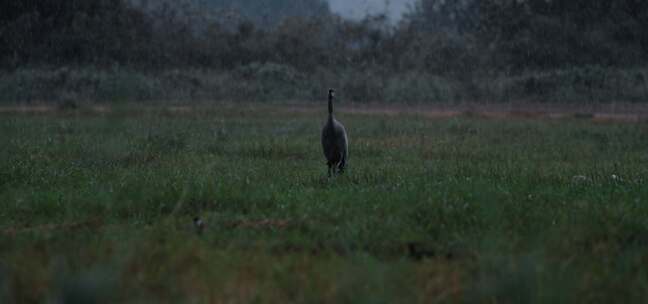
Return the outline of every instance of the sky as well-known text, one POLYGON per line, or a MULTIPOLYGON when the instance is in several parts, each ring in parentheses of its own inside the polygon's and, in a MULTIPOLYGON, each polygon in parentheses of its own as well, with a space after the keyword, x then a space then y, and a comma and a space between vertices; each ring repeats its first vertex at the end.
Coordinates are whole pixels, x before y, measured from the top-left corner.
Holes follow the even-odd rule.
POLYGON ((408 5, 412 5, 416 0, 329 0, 330 6, 333 12, 337 13, 345 17, 353 19, 359 19, 366 15, 368 12, 374 14, 382 13, 386 11, 385 9, 388 4, 387 14, 392 22, 397 22, 402 14, 408 9, 408 5))

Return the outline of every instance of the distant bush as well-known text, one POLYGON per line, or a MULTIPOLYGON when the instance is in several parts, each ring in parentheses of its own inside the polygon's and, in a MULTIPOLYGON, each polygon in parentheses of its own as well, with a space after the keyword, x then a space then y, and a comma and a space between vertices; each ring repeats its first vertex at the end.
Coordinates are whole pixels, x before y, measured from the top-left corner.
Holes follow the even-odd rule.
POLYGON ((532 101, 573 102, 596 102, 619 101, 641 102, 648 98, 648 84, 645 77, 646 69, 611 69, 598 66, 587 66, 587 67, 537 72, 527 72, 512 77, 502 76, 492 82, 497 84, 490 92, 499 99, 508 100, 512 99, 532 101))
POLYGON ((337 70, 319 69, 309 74, 301 72, 290 66, 274 63, 253 63, 234 70, 172 70, 149 72, 120 68, 107 69, 84 68, 22 69, 0 75, 0 102, 9 103, 17 102, 30 103, 52 102, 69 105, 87 102, 214 101, 236 101, 281 102, 319 100, 325 99, 325 92, 329 87, 338 88, 340 100, 352 102, 421 103, 440 103, 485 100, 496 102, 522 101, 577 102, 598 102, 617 101, 640 102, 648 98, 648 69, 615 69, 598 66, 546 71, 530 71, 512 75, 500 74, 475 74, 471 77, 462 79, 441 76, 431 73, 408 71, 393 73, 378 69, 369 69, 361 71, 355 69, 337 70))
POLYGON ((434 102, 443 102, 454 101, 458 85, 452 81, 444 78, 429 74, 421 73, 406 73, 389 79, 386 83, 384 100, 391 103, 399 103, 434 102))
POLYGON ((33 69, 19 70, 13 73, 0 76, 0 99, 4 101, 37 102, 73 100, 110 101, 129 101, 150 100, 155 92, 159 92, 161 88, 160 80, 149 77, 140 73, 134 73, 128 70, 120 69, 107 70, 58 68, 49 70, 33 69))

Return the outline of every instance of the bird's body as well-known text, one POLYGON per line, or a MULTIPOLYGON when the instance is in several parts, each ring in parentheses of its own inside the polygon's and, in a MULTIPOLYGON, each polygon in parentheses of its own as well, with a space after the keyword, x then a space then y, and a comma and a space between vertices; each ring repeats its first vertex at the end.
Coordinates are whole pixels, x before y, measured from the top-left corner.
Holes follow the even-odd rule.
POLYGON ((348 140, 346 131, 343 125, 333 117, 333 104, 334 90, 329 90, 328 103, 329 114, 326 122, 322 130, 321 139, 324 154, 327 160, 328 172, 329 177, 337 169, 337 173, 342 173, 346 166, 348 159, 348 140))

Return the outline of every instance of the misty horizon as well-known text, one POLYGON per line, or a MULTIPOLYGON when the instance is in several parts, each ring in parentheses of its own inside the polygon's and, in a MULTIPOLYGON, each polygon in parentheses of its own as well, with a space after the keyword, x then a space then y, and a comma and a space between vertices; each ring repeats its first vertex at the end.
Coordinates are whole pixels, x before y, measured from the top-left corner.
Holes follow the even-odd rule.
POLYGON ((414 4, 416 0, 328 0, 332 11, 346 18, 357 20, 369 15, 375 15, 385 13, 391 22, 396 22, 400 20, 405 12, 414 4))

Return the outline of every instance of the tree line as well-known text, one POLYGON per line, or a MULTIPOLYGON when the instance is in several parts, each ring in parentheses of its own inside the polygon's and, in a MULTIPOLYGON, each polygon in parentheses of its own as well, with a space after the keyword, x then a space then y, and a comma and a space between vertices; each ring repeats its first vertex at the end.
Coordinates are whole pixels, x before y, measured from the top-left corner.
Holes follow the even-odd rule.
POLYGON ((213 0, 209 1, 97 0, 34 0, 30 1, 3 1, 0 5, 0 67, 5 70, 28 66, 90 66, 101 67, 122 66, 148 70, 186 68, 230 69, 256 62, 269 62, 288 65, 300 70, 347 68, 391 71, 420 70, 440 75, 461 76, 475 72, 540 70, 593 65, 607 67, 622 67, 644 65, 648 57, 648 2, 639 0, 464 0, 458 1, 420 0, 398 25, 393 26, 382 16, 371 16, 359 22, 343 19, 333 14, 324 0, 240 1, 213 0))

